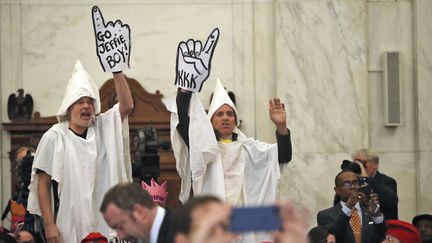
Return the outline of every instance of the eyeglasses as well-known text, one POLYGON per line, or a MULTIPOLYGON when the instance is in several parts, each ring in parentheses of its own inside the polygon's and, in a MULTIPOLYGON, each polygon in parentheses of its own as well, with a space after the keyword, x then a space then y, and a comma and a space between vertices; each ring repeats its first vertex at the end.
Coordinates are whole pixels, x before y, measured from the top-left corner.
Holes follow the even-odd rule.
POLYGON ((382 242, 384 243, 387 242, 400 242, 398 239, 393 237, 389 235, 388 234, 382 242))
POLYGON ((354 180, 352 181, 345 181, 341 183, 336 185, 337 187, 342 186, 346 189, 349 189, 353 187, 357 187, 361 184, 359 184, 359 180, 354 180))

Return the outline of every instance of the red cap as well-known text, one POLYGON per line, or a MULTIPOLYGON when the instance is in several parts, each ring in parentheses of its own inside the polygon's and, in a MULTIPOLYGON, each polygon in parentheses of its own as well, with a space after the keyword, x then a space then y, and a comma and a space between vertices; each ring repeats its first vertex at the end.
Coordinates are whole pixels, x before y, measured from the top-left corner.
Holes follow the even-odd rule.
POLYGON ((102 235, 101 233, 97 232, 92 232, 88 234, 81 242, 82 243, 96 242, 99 243, 108 243, 108 242, 107 238, 102 235))
POLYGON ((420 233, 419 232, 415 226, 407 222, 399 220, 388 220, 387 219, 386 224, 388 228, 386 234, 389 235, 393 236, 404 243, 420 243, 421 241, 420 233))

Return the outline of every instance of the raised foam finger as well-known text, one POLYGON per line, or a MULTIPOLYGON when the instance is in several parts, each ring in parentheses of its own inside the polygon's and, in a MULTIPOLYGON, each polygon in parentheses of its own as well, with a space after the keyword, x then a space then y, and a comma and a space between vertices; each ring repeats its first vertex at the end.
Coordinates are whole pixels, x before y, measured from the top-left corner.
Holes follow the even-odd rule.
POLYGON ((100 10, 97 6, 93 6, 92 11, 92 15, 93 23, 95 31, 100 30, 105 28, 105 23, 102 14, 100 10))

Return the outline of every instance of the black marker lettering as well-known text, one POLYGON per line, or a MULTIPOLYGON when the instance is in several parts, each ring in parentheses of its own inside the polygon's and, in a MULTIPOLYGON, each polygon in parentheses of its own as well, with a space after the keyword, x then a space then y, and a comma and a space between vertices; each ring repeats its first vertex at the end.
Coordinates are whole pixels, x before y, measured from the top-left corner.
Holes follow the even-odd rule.
POLYGON ((105 53, 105 49, 103 43, 102 43, 98 45, 98 53, 101 54, 105 53))
POLYGON ((123 48, 119 49, 118 48, 118 52, 121 54, 123 62, 127 61, 126 60, 123 48))
POLYGON ((190 82, 192 82, 190 84, 193 89, 197 88, 196 87, 196 83, 195 79, 199 76, 193 76, 195 75, 191 74, 191 78, 190 82))
POLYGON ((209 48, 204 52, 207 54, 208 54, 212 47, 214 43, 214 40, 212 40, 210 45, 209 48))

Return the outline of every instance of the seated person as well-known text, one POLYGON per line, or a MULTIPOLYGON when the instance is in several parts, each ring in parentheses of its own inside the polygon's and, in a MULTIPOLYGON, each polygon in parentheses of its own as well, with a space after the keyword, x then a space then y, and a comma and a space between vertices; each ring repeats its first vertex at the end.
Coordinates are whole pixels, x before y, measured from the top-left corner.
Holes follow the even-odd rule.
POLYGON ((421 236, 422 242, 423 243, 432 243, 432 215, 428 214, 421 214, 423 215, 418 215, 413 218, 412 223, 419 231, 421 236))
POLYGON ((387 230, 385 238, 384 243, 420 243, 420 234, 413 224, 398 220, 387 220, 386 222, 387 230))
POLYGON ((308 238, 310 242, 311 243, 324 243, 322 242, 331 243, 335 243, 336 241, 335 236, 329 232, 326 228, 318 226, 317 226, 313 228, 308 232, 308 238))
POLYGON ((150 194, 138 184, 129 182, 130 183, 120 183, 108 190, 104 197, 100 207, 100 211, 109 227, 116 231, 117 236, 119 240, 126 240, 130 241, 137 240, 142 240, 143 242, 172 243, 171 235, 172 215, 171 210, 158 206, 154 201, 150 194))

